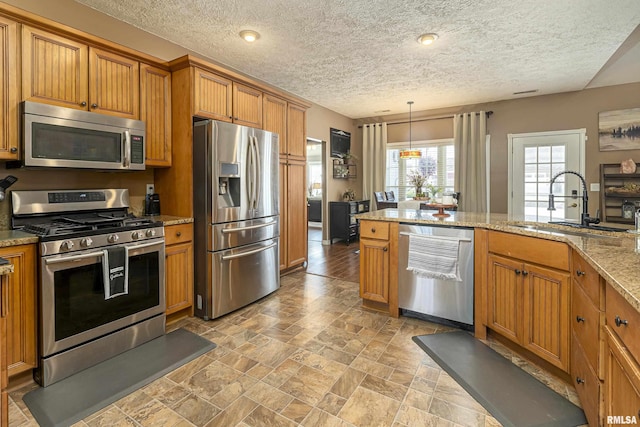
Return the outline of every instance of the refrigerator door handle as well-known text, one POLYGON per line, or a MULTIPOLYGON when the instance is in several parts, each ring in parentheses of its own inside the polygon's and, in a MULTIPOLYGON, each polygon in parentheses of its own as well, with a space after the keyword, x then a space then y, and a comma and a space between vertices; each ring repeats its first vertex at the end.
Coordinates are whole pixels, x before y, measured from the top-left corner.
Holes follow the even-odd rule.
POLYGON ((271 222, 251 226, 232 228, 226 228, 221 230, 221 233, 226 234, 243 231, 256 229, 270 226, 276 224, 276 221, 269 221, 271 222))
POLYGON ((254 193, 255 191, 254 197, 255 209, 258 210, 258 200, 260 197, 260 186, 261 184, 260 179, 262 171, 260 169, 260 150, 258 147, 258 137, 254 135, 253 140, 253 149, 255 153, 255 157, 256 161, 255 165, 256 173, 256 180, 254 184, 254 193))
POLYGON ((272 248, 276 246, 277 246, 278 242, 256 249, 236 254, 232 255, 222 256, 221 259, 222 261, 226 261, 239 258, 246 256, 252 255, 272 248))
POLYGON ((253 203, 253 195, 254 191, 253 187, 254 183, 254 162, 252 146, 252 139, 250 136, 248 141, 247 158, 247 166, 246 171, 247 187, 246 185, 248 199, 249 209, 252 209, 253 203))

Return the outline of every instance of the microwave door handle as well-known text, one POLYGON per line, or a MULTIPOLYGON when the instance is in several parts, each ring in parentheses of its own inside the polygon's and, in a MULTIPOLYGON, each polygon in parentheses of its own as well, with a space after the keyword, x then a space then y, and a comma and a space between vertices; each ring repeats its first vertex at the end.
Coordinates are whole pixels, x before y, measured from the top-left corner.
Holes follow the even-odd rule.
POLYGON ((124 131, 124 151, 123 166, 127 169, 130 165, 131 151, 131 135, 129 130, 125 130, 127 131, 124 131))

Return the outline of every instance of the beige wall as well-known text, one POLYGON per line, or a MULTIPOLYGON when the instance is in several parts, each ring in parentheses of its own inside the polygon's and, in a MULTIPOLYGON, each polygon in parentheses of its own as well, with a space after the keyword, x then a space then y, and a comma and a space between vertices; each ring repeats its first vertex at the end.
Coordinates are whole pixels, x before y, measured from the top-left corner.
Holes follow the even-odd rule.
MULTIPOLYGON (((491 110, 495 113, 488 119, 488 131, 491 136, 491 211, 496 212, 506 212, 508 201, 508 166, 507 139, 509 133, 523 133, 586 128, 587 137, 586 150, 586 180, 588 184, 599 182, 599 163, 618 163, 630 157, 640 163, 640 150, 600 152, 598 144, 598 112, 640 107, 640 83, 634 83, 559 94, 530 97, 520 99, 418 112, 413 115, 412 140, 448 138, 453 136, 452 119, 414 122, 424 117, 483 110, 487 111, 491 110)), ((408 125, 390 125, 389 141, 408 141, 408 125)), ((407 119, 408 114, 356 120, 357 124, 374 121, 407 119)), ((594 215, 599 206, 599 192, 589 192, 590 206, 590 214, 594 215)))

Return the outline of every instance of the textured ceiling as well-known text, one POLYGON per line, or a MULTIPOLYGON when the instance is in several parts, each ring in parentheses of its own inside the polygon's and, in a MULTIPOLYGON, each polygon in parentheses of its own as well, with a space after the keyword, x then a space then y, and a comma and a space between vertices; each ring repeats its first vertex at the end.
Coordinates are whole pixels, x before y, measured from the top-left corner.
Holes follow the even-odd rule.
MULTIPOLYGON (((410 0, 241 0, 75 0, 81 3, 196 52, 201 55, 352 118, 407 112, 407 100, 414 100, 414 111, 515 98, 514 92, 538 89, 537 95, 585 89, 640 23, 640 0, 410 0), (441 37, 431 46, 418 45, 416 38, 425 32, 435 32, 441 37), (262 37, 251 45, 237 35, 243 29, 257 30, 262 37)), ((640 57, 621 61, 637 68, 630 81, 640 81, 640 57)), ((606 84, 628 83, 608 74, 606 84)), ((635 44, 626 50, 638 54, 635 44)))

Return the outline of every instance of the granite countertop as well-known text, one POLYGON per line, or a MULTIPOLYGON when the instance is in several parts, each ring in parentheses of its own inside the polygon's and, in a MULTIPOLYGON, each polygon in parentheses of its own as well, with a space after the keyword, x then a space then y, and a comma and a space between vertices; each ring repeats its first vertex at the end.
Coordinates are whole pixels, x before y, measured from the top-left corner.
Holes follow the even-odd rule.
MULTIPOLYGON (((13 264, 9 263, 8 264, 4 264, 0 265, 0 276, 12 273, 14 272, 14 268, 13 264)), ((0 258, 0 260, 6 261, 6 259, 2 258, 0 258)))
MULTIPOLYGON (((436 211, 408 209, 385 209, 356 215, 357 219, 396 222, 405 222, 429 225, 458 226, 488 229, 565 242, 578 251, 586 261, 598 271, 601 276, 635 308, 640 312, 640 235, 629 233, 593 231, 588 232, 597 236, 590 237, 586 235, 577 236, 562 233, 562 231, 574 232, 579 230, 544 223, 545 231, 523 228, 517 225, 543 225, 539 223, 527 221, 522 217, 491 213, 477 213, 452 211, 450 217, 438 218, 433 216, 436 211), (548 230, 557 228, 557 232, 548 230)), ((622 228, 630 228, 617 224, 605 224, 622 228)))
POLYGON ((7 247, 20 245, 25 244, 33 244, 38 242, 38 237, 33 234, 20 231, 16 230, 0 230, 0 247, 7 247))
POLYGON ((162 221, 164 226, 168 226, 181 224, 192 223, 194 222, 194 219, 190 217, 182 217, 166 215, 154 215, 145 217, 153 220, 158 221, 162 221))

